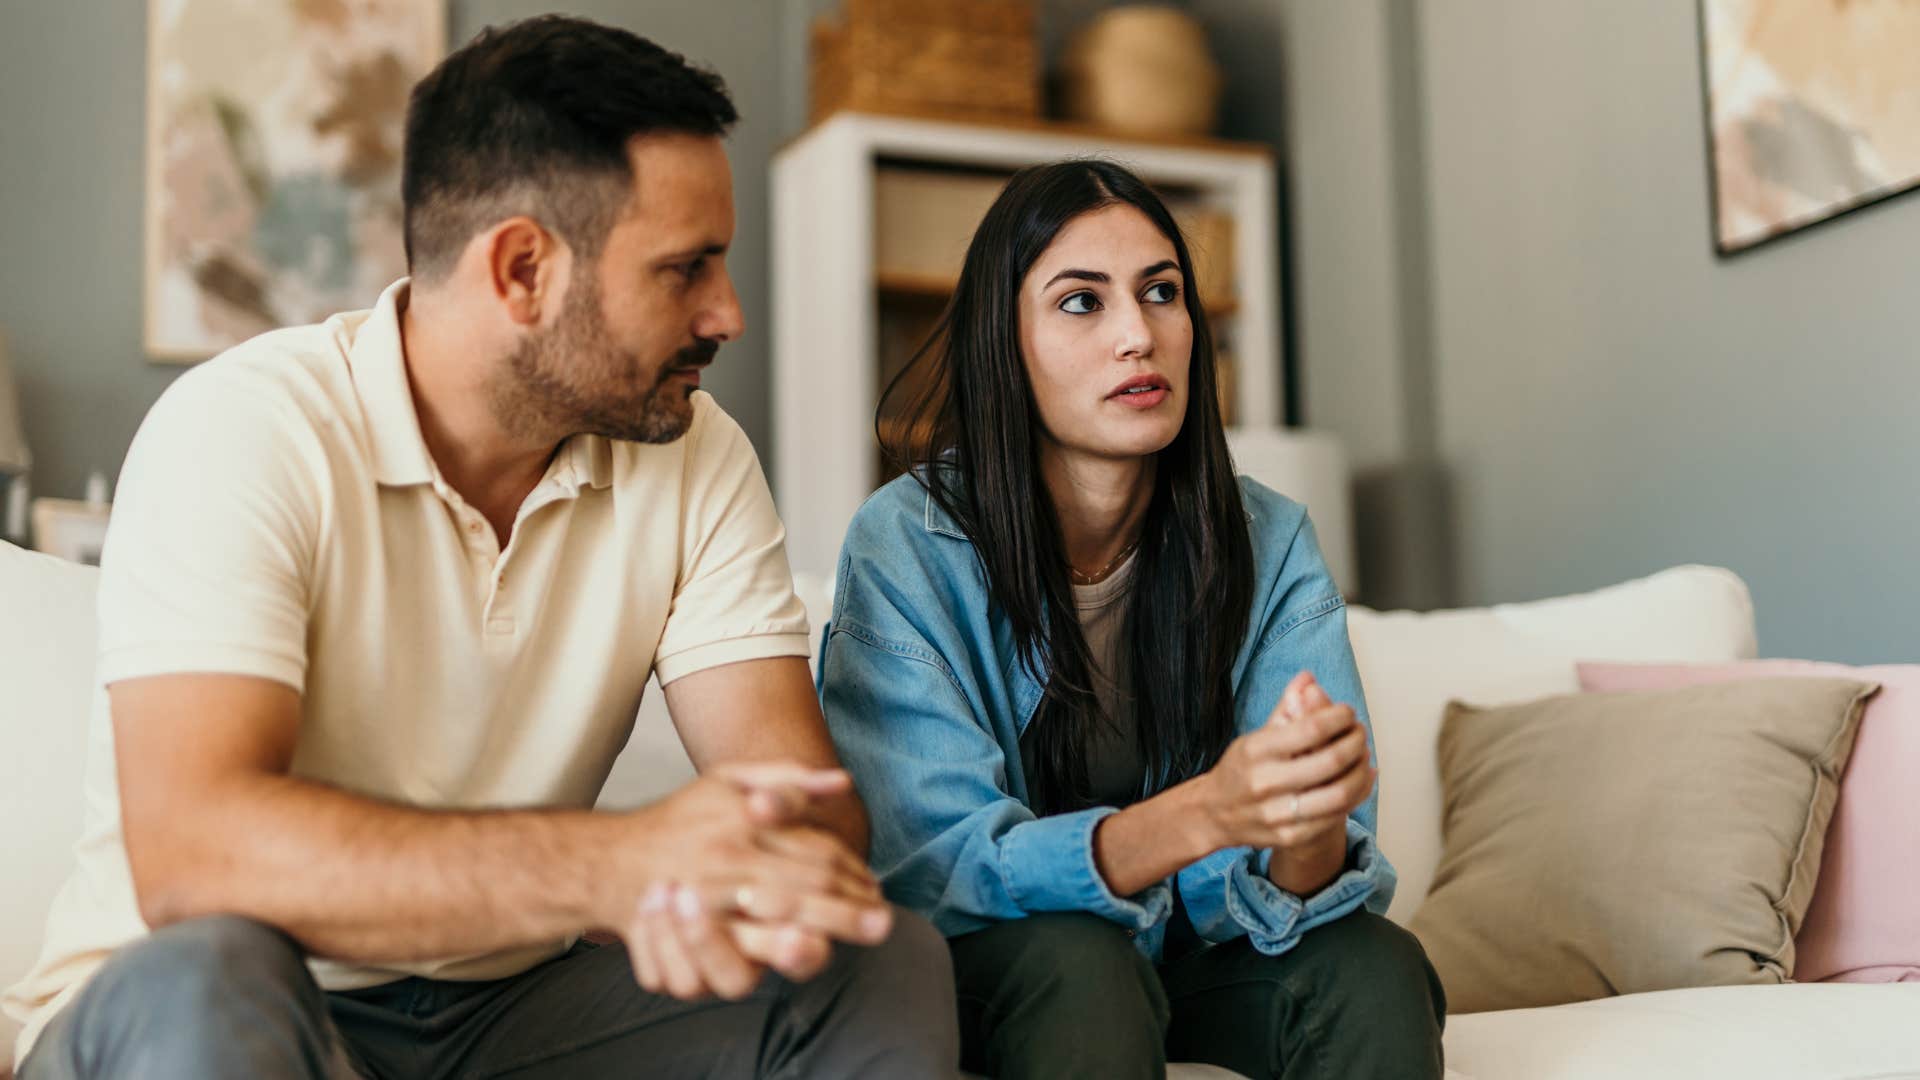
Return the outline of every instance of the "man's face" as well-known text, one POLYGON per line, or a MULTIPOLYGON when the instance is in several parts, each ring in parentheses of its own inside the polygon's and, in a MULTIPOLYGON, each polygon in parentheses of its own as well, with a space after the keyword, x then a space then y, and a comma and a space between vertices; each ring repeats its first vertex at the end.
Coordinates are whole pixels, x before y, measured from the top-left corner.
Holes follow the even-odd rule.
POLYGON ((573 263, 561 313, 553 323, 529 336, 509 358, 507 376, 495 387, 495 410, 511 427, 532 426, 649 443, 669 442, 685 434, 692 420, 691 394, 721 344, 736 339, 745 328, 741 307, 724 262, 735 229, 730 168, 719 138, 673 134, 638 137, 628 147, 635 180, 633 198, 617 217, 596 260, 573 263))

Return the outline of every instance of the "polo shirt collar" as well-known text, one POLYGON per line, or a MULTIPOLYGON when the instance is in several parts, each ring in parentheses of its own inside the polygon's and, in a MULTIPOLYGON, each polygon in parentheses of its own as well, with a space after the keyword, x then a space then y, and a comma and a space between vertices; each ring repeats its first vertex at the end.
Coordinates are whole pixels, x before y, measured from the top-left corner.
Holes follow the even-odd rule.
POLYGON ((582 487, 605 488, 611 486, 613 473, 611 441, 604 437, 583 433, 570 437, 560 452, 568 465, 562 481, 570 490, 577 493, 582 487))
POLYGON ((348 353, 348 365, 366 421, 375 479, 385 486, 407 486, 433 483, 435 471, 422 434, 409 383, 400 326, 400 315, 408 300, 410 279, 402 278, 387 288, 357 332, 348 353))
MULTIPOLYGON (((375 478, 382 485, 398 487, 436 483, 439 474, 424 441, 408 377, 399 317, 409 299, 409 279, 403 278, 387 288, 357 332, 348 353, 348 363, 366 420, 375 478)), ((586 487, 601 489, 611 486, 613 474, 612 447, 608 438, 581 433, 565 440, 547 474, 571 495, 586 487)))

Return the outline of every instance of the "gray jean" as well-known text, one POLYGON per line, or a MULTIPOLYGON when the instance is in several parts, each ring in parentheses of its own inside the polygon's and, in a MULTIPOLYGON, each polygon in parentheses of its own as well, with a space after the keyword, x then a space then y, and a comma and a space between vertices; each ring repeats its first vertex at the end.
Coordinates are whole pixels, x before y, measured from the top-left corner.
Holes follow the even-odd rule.
POLYGON ((53 1020, 23 1064, 20 1080, 91 1080, 95 1078, 385 1080, 405 1078, 858 1077, 952 1077, 958 1060, 952 977, 946 944, 925 920, 896 910, 896 929, 888 943, 869 949, 841 947, 826 972, 803 984, 770 976, 743 1002, 683 1002, 638 988, 623 947, 584 945, 511 979, 461 983, 412 978, 360 991, 326 993, 311 979, 297 944, 274 928, 233 916, 208 917, 171 926, 117 952, 71 1005, 53 1020))

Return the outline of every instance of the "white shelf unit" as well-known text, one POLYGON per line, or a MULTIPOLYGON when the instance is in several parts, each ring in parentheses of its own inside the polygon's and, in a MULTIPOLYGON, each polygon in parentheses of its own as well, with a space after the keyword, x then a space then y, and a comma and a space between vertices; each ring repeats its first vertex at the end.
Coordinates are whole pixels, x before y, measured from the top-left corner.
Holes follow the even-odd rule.
POLYGON ((1126 164, 1150 183, 1229 213, 1234 221, 1235 304, 1219 321, 1230 326, 1237 367, 1236 409, 1240 426, 1278 427, 1282 416, 1280 296, 1275 170, 1271 154, 1262 147, 1195 140, 1192 144, 1152 142, 1048 126, 1014 127, 843 113, 813 128, 777 153, 772 166, 773 378, 773 485, 787 530, 789 555, 796 570, 831 574, 847 522, 880 480, 873 422, 880 386, 879 330, 880 302, 875 263, 875 176, 881 163, 1005 171, 1056 159, 1096 156, 1126 164))

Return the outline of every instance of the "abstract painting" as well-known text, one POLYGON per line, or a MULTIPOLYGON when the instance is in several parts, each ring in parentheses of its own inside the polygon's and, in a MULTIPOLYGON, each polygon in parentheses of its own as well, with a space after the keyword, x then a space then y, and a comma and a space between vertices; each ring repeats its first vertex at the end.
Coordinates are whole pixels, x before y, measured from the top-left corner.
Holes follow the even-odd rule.
POLYGON ((1920 0, 1700 0, 1707 116, 1712 151, 1715 244, 1721 255, 1732 254, 1920 186, 1920 0))
POLYGON ((269 329, 318 321, 335 312, 371 306, 382 287, 404 274, 399 177, 405 113, 410 88, 445 52, 445 0, 149 0, 145 317, 145 350, 155 360, 191 363, 269 329))

